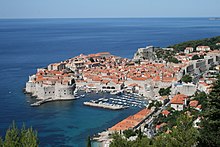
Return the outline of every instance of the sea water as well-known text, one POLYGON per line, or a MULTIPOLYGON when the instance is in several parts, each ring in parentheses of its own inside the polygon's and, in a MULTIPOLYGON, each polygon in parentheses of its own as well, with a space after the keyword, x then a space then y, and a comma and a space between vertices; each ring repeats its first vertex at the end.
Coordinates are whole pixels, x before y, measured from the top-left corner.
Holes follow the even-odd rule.
POLYGON ((132 58, 138 47, 143 47, 150 45, 164 47, 181 42, 189 40, 193 40, 216 36, 220 36, 220 21, 212 21, 207 18, 144 18, 140 19, 4 19, 0 20, 0 134, 2 137, 13 120, 17 123, 19 127, 24 123, 29 127, 31 126, 38 131, 40 142, 40 146, 65 146, 84 147, 88 136, 95 134, 112 126, 119 121, 140 110, 137 108, 131 108, 119 111, 115 111, 98 108, 83 106, 83 102, 102 97, 98 94, 90 94, 82 99, 71 101, 53 102, 44 104, 39 107, 30 107, 31 98, 23 94, 22 90, 25 86, 25 82, 28 80, 28 76, 35 73, 37 68, 44 67, 51 63, 59 62, 82 53, 87 54, 106 51, 110 52, 115 55, 128 58, 132 58))

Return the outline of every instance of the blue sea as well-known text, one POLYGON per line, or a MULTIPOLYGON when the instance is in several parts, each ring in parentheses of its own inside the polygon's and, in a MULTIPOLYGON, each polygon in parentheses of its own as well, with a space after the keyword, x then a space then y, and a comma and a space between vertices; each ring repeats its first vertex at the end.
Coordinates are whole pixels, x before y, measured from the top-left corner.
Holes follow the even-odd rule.
POLYGON ((13 120, 17 123, 19 127, 24 123, 29 127, 31 126, 38 131, 40 142, 40 146, 65 146, 84 147, 88 135, 92 135, 106 129, 121 120, 132 114, 136 113, 140 109, 132 108, 120 111, 114 111, 83 106, 83 101, 103 97, 99 94, 89 94, 83 99, 71 101, 55 102, 45 104, 39 107, 31 107, 27 101, 33 101, 21 92, 24 87, 29 75, 34 74, 37 68, 46 66, 51 63, 58 62, 80 54, 86 54, 107 51, 119 56, 131 58, 137 49, 137 48, 151 45, 164 47, 181 42, 189 40, 193 40, 216 36, 220 36, 220 21, 211 21, 207 18, 142 18, 140 19, 0 19, 0 134, 2 137, 13 120))

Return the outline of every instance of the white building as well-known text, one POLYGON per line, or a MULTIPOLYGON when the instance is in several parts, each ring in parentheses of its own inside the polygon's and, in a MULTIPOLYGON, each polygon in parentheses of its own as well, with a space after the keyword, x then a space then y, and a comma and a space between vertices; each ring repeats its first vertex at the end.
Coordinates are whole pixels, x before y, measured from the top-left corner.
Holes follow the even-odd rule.
POLYGON ((182 111, 187 104, 187 99, 188 97, 186 95, 182 94, 178 94, 176 95, 172 98, 170 103, 172 108, 173 108, 177 111, 182 111))
POLYGON ((186 49, 185 47, 184 53, 187 54, 192 53, 194 49, 193 47, 187 47, 186 49))
POLYGON ((196 85, 192 83, 176 83, 172 84, 171 92, 174 96, 175 95, 179 93, 189 96, 192 96, 194 93, 195 95, 195 93, 197 89, 196 85))
POLYGON ((196 51, 210 51, 211 50, 209 46, 198 46, 197 48, 196 46, 196 51))

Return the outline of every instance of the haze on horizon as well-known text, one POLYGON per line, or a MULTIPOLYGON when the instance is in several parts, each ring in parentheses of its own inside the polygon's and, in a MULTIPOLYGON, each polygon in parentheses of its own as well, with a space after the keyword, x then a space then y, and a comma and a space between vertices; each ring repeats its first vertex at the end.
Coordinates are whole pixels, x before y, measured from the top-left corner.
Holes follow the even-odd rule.
POLYGON ((18 0, 0 0, 0 18, 121 18, 126 17, 130 18, 141 17, 220 17, 220 10, 219 8, 220 4, 220 0, 110 0, 62 0, 18 0))

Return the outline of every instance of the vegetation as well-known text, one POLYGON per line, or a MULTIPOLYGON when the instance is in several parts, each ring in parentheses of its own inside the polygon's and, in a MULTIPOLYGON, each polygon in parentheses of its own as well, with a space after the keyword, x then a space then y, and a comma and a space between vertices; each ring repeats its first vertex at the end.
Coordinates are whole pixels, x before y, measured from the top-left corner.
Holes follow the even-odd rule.
POLYGON ((166 96, 170 95, 171 89, 170 91, 171 87, 167 87, 169 88, 160 88, 159 92, 160 96, 166 96))
POLYGON ((131 129, 123 131, 123 133, 126 138, 130 138, 131 136, 135 136, 136 134, 137 133, 132 130, 131 129))
POLYGON ((117 133, 113 134, 112 135, 113 141, 111 142, 110 147, 128 147, 129 142, 127 140, 117 133))
POLYGON ((202 106, 203 111, 205 107, 206 109, 207 105, 207 94, 204 92, 198 92, 200 93, 196 92, 193 99, 196 100, 200 101, 199 102, 199 104, 203 105, 202 106))
POLYGON ((181 79, 181 81, 187 83, 192 82, 192 77, 189 75, 184 75, 181 79))
POLYGON ((202 56, 194 55, 192 58, 192 60, 204 59, 204 56, 200 55, 202 56))
POLYGON ((167 117, 160 114, 159 117, 154 120, 154 123, 159 124, 163 122, 167 123, 166 127, 163 132, 159 133, 153 139, 149 139, 142 134, 140 130, 138 130, 138 134, 140 134, 135 141, 129 141, 121 136, 122 135, 117 134, 117 137, 113 137, 113 143, 109 146, 112 147, 163 147, 161 146, 172 147, 180 146, 182 147, 197 146, 201 147, 206 146, 213 147, 220 146, 220 114, 220 76, 218 76, 217 82, 213 85, 213 89, 209 95, 203 92, 197 93, 190 99, 198 100, 200 104, 202 104, 203 111, 201 112, 196 110, 189 107, 183 111, 175 111, 170 108, 169 111, 173 113, 167 117), (199 125, 201 129, 193 128, 193 121, 202 115, 202 119, 199 125))
POLYGON ((110 143, 110 147, 151 147, 149 146, 155 147, 159 147, 166 146, 173 147, 180 146, 187 147, 195 145, 197 140, 198 134, 198 133, 197 129, 193 128, 192 125, 193 123, 192 118, 186 115, 181 115, 177 120, 177 126, 171 129, 169 134, 161 134, 153 139, 149 139, 146 137, 141 135, 141 137, 139 137, 134 141, 128 141, 120 135, 116 133, 113 137, 113 140, 111 144, 110 143))
POLYGON ((173 127, 168 134, 164 133, 156 137, 154 144, 159 147, 163 146, 174 147, 178 146, 181 147, 188 147, 193 146, 196 144, 198 136, 198 132, 197 129, 192 126, 193 122, 192 118, 187 115, 181 114, 177 119, 177 123, 176 127, 173 127))
POLYGON ((175 52, 170 50, 165 50, 159 49, 161 50, 157 50, 156 53, 157 58, 160 59, 160 58, 168 62, 177 63, 179 63, 178 59, 173 56, 175 56, 175 52))
POLYGON ((88 60, 92 61, 90 62, 95 62, 93 58, 91 56, 88 60))
POLYGON ((176 58, 172 56, 168 57, 168 60, 166 61, 174 63, 179 63, 179 60, 176 58))
POLYGON ((220 116, 220 78, 219 76, 217 82, 213 85, 213 89, 209 95, 208 94, 208 98, 207 107, 205 107, 202 122, 201 120, 201 124, 200 135, 199 146, 209 146, 211 147, 220 146, 220 116))
POLYGON ((88 136, 87 141, 87 147, 91 147, 91 140, 90 136, 88 136))
POLYGON ((3 141, 1 137, 0 138, 0 147, 4 146, 3 145, 3 141))
POLYGON ((156 109, 157 109, 162 106, 162 103, 160 101, 156 101, 154 100, 150 103, 149 104, 148 109, 151 109, 152 107, 156 107, 156 109))
POLYGON ((5 136, 4 140, 0 139, 0 146, 9 147, 37 147, 39 143, 38 140, 37 136, 37 132, 35 131, 31 128, 26 128, 24 124, 21 129, 18 129, 14 122, 12 124, 7 131, 5 136))
POLYGON ((194 49, 198 46, 204 45, 202 46, 208 46, 212 49, 220 49, 220 46, 217 46, 216 43, 220 42, 220 36, 218 36, 216 37, 203 39, 201 40, 195 40, 189 41, 174 45, 168 47, 174 48, 176 52, 182 51, 187 47, 193 47, 194 49))

